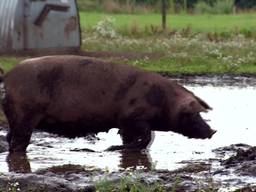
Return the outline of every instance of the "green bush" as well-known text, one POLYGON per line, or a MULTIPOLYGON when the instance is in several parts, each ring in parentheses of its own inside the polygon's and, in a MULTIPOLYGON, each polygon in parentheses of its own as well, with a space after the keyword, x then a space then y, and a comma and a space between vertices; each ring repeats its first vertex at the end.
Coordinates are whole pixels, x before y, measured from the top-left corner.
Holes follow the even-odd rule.
POLYGON ((203 1, 198 2, 195 6, 195 12, 199 14, 202 14, 211 13, 212 9, 212 7, 210 5, 203 1))
POLYGON ((211 13, 218 14, 231 14, 233 12, 234 4, 234 0, 220 0, 216 1, 216 2, 213 7, 213 12, 211 13))
POLYGON ((207 3, 204 1, 199 1, 195 6, 195 12, 201 14, 229 14, 233 12, 234 6, 234 0, 217 0, 217 1, 212 4, 212 5, 207 3))

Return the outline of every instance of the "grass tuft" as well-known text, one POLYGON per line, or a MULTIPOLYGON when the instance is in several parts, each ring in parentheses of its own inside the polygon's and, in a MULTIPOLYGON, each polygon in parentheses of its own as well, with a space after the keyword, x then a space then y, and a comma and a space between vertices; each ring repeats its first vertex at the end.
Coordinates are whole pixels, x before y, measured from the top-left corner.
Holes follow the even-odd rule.
POLYGON ((107 180, 103 180, 97 183, 96 186, 96 190, 99 192, 166 192, 166 190, 162 185, 158 183, 152 184, 150 185, 145 183, 137 178, 133 178, 132 176, 126 176, 121 178, 120 182, 112 182, 107 180))

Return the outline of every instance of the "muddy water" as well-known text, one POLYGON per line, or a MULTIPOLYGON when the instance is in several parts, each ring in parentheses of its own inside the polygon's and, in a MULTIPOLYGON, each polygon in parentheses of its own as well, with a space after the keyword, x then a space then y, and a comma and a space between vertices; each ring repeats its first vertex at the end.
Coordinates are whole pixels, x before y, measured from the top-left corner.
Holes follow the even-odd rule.
MULTIPOLYGON (((83 138, 69 139, 46 133, 34 133, 32 139, 31 143, 28 148, 27 157, 31 166, 23 165, 32 171, 57 165, 68 164, 77 164, 94 167, 113 170, 130 167, 145 167, 159 169, 167 169, 171 170, 176 169, 182 166, 188 161, 203 159, 216 158, 216 154, 211 151, 221 146, 227 146, 232 144, 243 143, 256 146, 256 138, 255 140, 256 131, 255 127, 256 123, 255 113, 256 105, 256 87, 254 83, 256 80, 245 78, 220 80, 213 78, 198 78, 196 79, 186 79, 179 80, 181 84, 185 85, 187 88, 208 102, 214 109, 208 113, 203 115, 205 119, 209 120, 208 122, 217 132, 211 140, 203 140, 189 139, 183 136, 170 132, 156 132, 154 141, 148 151, 140 152, 104 152, 105 149, 112 145, 121 144, 121 140, 117 133, 117 129, 113 129, 106 133, 97 134, 99 139, 93 140, 83 138), (96 152, 90 152, 86 149, 91 149, 96 152)), ((8 152, 0 153, 0 168, 1 172, 8 172, 10 168, 6 161, 8 152)), ((5 135, 6 131, 0 131, 0 135, 5 135)), ((224 153, 221 158, 227 158, 224 153)))

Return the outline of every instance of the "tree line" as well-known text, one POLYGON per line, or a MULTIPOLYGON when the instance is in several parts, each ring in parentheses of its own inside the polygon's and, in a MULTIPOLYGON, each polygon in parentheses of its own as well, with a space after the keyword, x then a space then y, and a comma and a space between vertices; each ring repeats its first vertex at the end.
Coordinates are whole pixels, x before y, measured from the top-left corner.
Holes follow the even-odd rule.
POLYGON ((104 11, 114 13, 133 13, 146 11, 151 12, 158 12, 162 9, 163 3, 166 7, 166 11, 169 13, 177 13, 184 12, 188 13, 209 14, 228 14, 233 13, 238 11, 256 10, 256 0, 77 0, 78 5, 80 10, 87 11, 93 10, 94 11, 104 11))
MULTIPOLYGON (((164 0, 166 1, 168 5, 173 5, 179 7, 185 7, 188 9, 193 9, 196 5, 197 3, 202 2, 203 2, 211 6, 212 6, 219 1, 228 1, 233 3, 235 7, 239 8, 240 9, 251 9, 256 8, 256 0, 164 0)), ((119 3, 128 4, 143 4, 154 5, 160 2, 158 1, 160 0, 115 0, 119 3)))

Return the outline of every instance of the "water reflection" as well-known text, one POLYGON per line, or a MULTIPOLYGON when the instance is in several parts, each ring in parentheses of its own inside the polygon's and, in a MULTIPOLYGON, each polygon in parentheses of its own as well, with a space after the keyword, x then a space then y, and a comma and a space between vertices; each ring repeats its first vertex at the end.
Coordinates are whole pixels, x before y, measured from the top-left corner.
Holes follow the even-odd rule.
MULTIPOLYGON (((149 170, 152 168, 152 163, 150 155, 147 150, 123 150, 121 151, 120 152, 120 162, 119 167, 125 169, 129 168, 130 169, 135 169, 140 168, 144 169, 149 170)), ((24 173, 32 173, 30 163, 26 153, 9 153, 7 156, 6 161, 8 165, 9 171, 9 172, 24 173)))
POLYGON ((120 167, 125 169, 129 168, 133 169, 140 168, 146 169, 148 170, 152 168, 152 163, 150 155, 148 152, 148 150, 122 150, 121 152, 120 167))
POLYGON ((24 173, 30 173, 31 171, 30 163, 27 157, 26 153, 9 153, 6 160, 8 165, 9 171, 9 172, 24 173))

